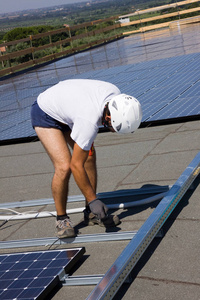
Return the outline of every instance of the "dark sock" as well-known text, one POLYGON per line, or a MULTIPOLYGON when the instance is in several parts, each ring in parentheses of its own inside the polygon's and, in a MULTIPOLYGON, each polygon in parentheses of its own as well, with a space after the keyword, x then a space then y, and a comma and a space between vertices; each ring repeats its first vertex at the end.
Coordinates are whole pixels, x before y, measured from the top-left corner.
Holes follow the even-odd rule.
POLYGON ((64 215, 57 215, 57 222, 59 220, 63 220, 69 217, 68 216, 67 214, 64 215))

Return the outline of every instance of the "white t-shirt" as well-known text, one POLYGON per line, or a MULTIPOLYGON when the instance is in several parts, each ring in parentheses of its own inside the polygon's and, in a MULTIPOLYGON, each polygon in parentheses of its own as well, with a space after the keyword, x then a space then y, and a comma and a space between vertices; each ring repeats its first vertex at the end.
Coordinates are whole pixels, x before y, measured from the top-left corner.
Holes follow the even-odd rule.
POLYGON ((72 131, 71 134, 71 138, 84 150, 89 150, 98 132, 99 125, 101 125, 101 121, 105 104, 111 100, 113 96, 120 94, 120 90, 114 85, 104 81, 84 79, 74 79, 62 81, 48 89, 39 95, 37 101, 39 106, 42 110, 53 118, 60 122, 68 125, 72 131))

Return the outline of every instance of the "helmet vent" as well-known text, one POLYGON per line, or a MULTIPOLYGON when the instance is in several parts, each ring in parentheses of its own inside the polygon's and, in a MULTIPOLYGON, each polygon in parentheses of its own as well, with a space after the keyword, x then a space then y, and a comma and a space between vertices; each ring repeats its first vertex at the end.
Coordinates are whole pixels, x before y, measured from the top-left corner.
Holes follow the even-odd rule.
POLYGON ((126 123, 128 128, 132 127, 130 125, 130 123, 127 119, 126 123))
POLYGON ((112 105, 117 111, 118 109, 116 101, 113 101, 112 105))
POLYGON ((117 131, 119 132, 122 126, 122 123, 121 123, 117 126, 116 127, 117 131))

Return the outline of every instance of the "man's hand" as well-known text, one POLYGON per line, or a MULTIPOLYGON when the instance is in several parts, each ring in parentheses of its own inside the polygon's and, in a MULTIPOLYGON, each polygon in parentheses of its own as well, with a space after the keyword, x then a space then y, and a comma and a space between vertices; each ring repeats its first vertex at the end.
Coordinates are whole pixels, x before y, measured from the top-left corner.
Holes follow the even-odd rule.
POLYGON ((98 216, 99 219, 102 219, 106 217, 108 209, 106 205, 101 201, 98 199, 96 199, 94 200, 90 202, 89 201, 89 206, 92 213, 98 216))

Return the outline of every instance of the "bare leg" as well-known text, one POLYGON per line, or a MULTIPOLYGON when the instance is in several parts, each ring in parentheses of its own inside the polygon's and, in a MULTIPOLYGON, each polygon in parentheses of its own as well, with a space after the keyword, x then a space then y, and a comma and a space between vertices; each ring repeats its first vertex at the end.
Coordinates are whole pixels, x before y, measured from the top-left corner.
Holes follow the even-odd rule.
POLYGON ((69 180, 71 173, 70 166, 71 154, 68 147, 65 136, 60 130, 52 128, 46 128, 36 127, 35 130, 40 140, 47 152, 55 168, 55 172, 52 181, 52 192, 55 203, 56 210, 58 215, 62 215, 66 214, 66 208, 68 192, 68 186, 69 180))

